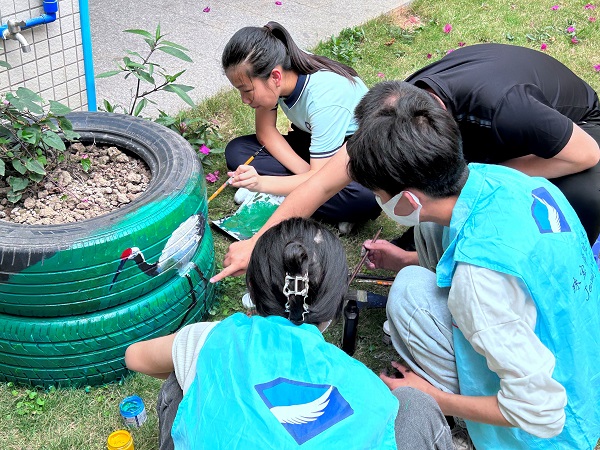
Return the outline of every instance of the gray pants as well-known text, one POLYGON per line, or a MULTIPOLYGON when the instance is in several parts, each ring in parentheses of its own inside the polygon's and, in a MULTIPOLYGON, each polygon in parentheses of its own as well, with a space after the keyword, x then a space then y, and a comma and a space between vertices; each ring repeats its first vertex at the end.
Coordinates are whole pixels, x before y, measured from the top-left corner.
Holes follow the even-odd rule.
MULTIPOLYGON (((453 450, 450 430, 441 411, 433 398, 413 388, 398 388, 391 392, 399 399, 399 409, 395 424, 396 441, 399 449, 424 450, 453 450)), ((157 404, 157 410, 159 421, 159 450, 174 450, 174 445, 171 435, 171 431, 178 407, 184 395, 173 372, 162 386, 159 393, 157 404)), ((351 442, 346 443, 340 443, 340 447, 351 447, 351 442)), ((275 443, 273 448, 277 448, 275 443)))
POLYGON ((438 388, 446 392, 459 393, 458 379, 453 345, 452 320, 447 304, 449 288, 439 288, 436 283, 435 268, 443 252, 442 243, 443 227, 432 223, 421 223, 415 230, 415 244, 419 257, 420 266, 408 266, 399 272, 388 295, 387 311, 392 341, 397 352, 410 368, 438 388))

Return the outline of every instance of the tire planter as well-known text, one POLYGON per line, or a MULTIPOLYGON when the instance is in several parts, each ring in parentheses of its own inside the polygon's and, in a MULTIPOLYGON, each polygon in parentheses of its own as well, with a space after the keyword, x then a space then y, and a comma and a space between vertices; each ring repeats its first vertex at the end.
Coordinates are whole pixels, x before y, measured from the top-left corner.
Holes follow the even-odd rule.
MULTIPOLYGON (((207 216, 206 188, 201 165, 189 143, 175 132, 152 122, 125 115, 78 112, 68 116, 84 144, 94 143, 112 145, 135 153, 146 162, 152 173, 152 179, 146 191, 132 203, 106 215, 73 224, 42 226, 30 226, 0 221, 0 313, 33 317, 47 317, 68 316, 106 309, 153 291, 177 274, 177 270, 165 270, 157 276, 149 277, 132 263, 119 276, 118 282, 111 290, 111 284, 124 250, 134 246, 140 248, 148 262, 158 261, 170 237, 180 224, 193 215, 207 216)), ((211 233, 207 225, 203 232, 211 233)))
POLYGON ((134 342, 171 333, 184 324, 202 319, 214 300, 214 288, 208 281, 215 271, 213 239, 207 221, 206 187, 200 162, 188 142, 176 133, 156 123, 126 115, 78 112, 68 115, 83 144, 111 145, 136 154, 146 162, 152 173, 152 178, 146 191, 130 204, 106 215, 73 224, 34 226, 0 222, 0 380, 37 385, 93 385, 109 382, 125 374, 124 355, 126 347, 134 342), (121 258, 132 248, 139 249, 147 262, 145 266, 137 259, 121 258))

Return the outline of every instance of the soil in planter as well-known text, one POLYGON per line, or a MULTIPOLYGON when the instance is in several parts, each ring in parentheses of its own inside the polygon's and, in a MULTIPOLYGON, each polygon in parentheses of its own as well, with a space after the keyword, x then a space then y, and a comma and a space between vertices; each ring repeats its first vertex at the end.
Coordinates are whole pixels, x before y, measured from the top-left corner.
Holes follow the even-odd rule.
POLYGON ((145 191, 151 178, 151 172, 143 160, 131 153, 122 151, 115 147, 98 147, 94 145, 85 146, 79 142, 70 146, 65 153, 65 161, 48 174, 41 183, 29 186, 20 201, 14 204, 6 199, 7 184, 0 179, 0 220, 23 224, 40 225, 62 224, 82 221, 106 214, 132 201, 145 191), (79 160, 86 157, 90 159, 91 167, 86 173, 79 160))

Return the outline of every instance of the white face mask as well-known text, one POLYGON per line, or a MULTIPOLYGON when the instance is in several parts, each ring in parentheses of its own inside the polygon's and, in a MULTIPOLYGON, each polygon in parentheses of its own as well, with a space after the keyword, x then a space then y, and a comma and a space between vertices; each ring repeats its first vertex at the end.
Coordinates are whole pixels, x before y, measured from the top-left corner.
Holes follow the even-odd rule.
POLYGON ((422 206, 419 200, 415 195, 408 191, 403 191, 393 197, 384 204, 382 204, 380 197, 376 195, 375 197, 377 202, 388 217, 403 226, 416 226, 419 222, 420 211, 422 206), (417 209, 413 210, 409 215, 403 216, 396 215, 394 209, 401 198, 403 193, 407 193, 418 205, 417 209))

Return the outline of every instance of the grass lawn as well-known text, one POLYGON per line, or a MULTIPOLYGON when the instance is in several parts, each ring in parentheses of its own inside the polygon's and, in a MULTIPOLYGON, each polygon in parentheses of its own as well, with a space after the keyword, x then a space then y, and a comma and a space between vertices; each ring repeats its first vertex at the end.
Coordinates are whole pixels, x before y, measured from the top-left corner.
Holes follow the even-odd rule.
MULTIPOLYGON (((592 19, 600 14, 600 2, 597 9, 590 7, 587 0, 512 0, 449 0, 443 1, 415 0, 409 9, 398 10, 353 29, 344 30, 336 39, 321 43, 313 51, 342 61, 355 67, 369 87, 383 79, 401 79, 459 46, 487 42, 497 42, 524 46, 546 52, 566 64, 594 88, 600 92, 600 22, 592 19)), ((142 428, 133 430, 136 450, 153 449, 157 446, 157 419, 154 407, 161 382, 142 375, 133 375, 120 382, 100 387, 46 391, 0 384, 0 449, 104 449, 108 434, 122 426, 117 404, 126 396, 136 394, 144 398, 149 418, 142 428)), ((207 100, 187 114, 216 120, 226 141, 236 136, 253 132, 253 111, 242 104, 236 91, 227 91, 207 100)), ((372 310, 361 313, 356 357, 376 372, 387 366, 395 353, 381 343, 381 326, 385 318, 384 310, 372 310)), ((384 226, 381 239, 392 239, 401 233, 394 223, 383 217, 360 227, 342 239, 347 250, 350 268, 358 262, 361 242, 372 237, 379 226, 384 226)), ((218 306, 209 320, 220 319, 242 309, 240 299, 244 289, 244 278, 230 278, 221 283, 218 292, 218 306)), ((209 205, 211 219, 220 218, 238 208, 233 202, 233 189, 227 189, 209 205)), ((225 169, 223 156, 212 157, 211 171, 220 170, 221 179, 207 188, 209 196, 224 181, 225 169)), ((217 261, 221 263, 230 241, 215 231, 217 261)), ((340 323, 325 334, 330 342, 339 343, 342 329, 340 323)), ((282 130, 287 130, 288 122, 282 117, 279 124, 282 130)), ((385 293, 385 288, 375 288, 371 291, 385 293)), ((365 285, 355 285, 356 289, 365 289, 365 285)))

